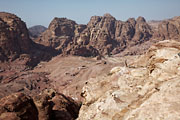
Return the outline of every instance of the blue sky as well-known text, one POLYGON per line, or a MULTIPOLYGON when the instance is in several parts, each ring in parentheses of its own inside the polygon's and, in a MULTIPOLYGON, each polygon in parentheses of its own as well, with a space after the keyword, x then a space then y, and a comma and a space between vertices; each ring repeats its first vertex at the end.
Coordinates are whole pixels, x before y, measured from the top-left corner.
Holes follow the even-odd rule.
POLYGON ((85 24, 89 21, 90 17, 96 15, 101 16, 105 13, 109 13, 119 20, 124 20, 124 21, 131 17, 137 18, 138 16, 142 16, 146 18, 146 20, 158 20, 170 18, 176 16, 180 16, 180 0, 0 0, 0 11, 10 12, 15 14, 19 16, 22 20, 26 22, 27 26, 30 27, 34 25, 43 25, 47 27, 51 21, 54 17, 65 17, 74 20, 78 23, 81 24, 85 24))

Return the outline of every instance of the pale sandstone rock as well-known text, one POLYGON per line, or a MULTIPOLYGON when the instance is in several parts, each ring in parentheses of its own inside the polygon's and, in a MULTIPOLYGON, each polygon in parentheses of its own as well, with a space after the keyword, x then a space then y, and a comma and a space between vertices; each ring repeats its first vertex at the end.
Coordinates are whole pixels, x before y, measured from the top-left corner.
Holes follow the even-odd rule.
POLYGON ((179 107, 180 103, 180 96, 177 91, 180 91, 180 67, 180 58, 178 54, 180 51, 180 43, 173 41, 166 40, 161 42, 150 48, 147 53, 136 60, 127 67, 116 67, 111 70, 109 76, 100 77, 89 80, 87 85, 83 89, 83 95, 85 99, 81 108, 78 120, 142 120, 146 119, 159 120, 175 120, 180 119, 180 111, 179 107))

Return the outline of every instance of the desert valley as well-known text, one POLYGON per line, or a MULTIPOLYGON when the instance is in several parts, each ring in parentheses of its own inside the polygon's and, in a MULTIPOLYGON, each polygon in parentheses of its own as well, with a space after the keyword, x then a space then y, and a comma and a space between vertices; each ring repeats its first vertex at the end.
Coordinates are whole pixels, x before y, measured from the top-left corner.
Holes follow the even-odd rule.
POLYGON ((28 29, 25 22, 19 17, 12 13, 0 12, 0 120, 93 120, 176 120, 180 119, 180 50, 180 16, 175 17, 160 21, 146 21, 144 17, 130 18, 126 21, 118 20, 110 14, 107 13, 102 16, 92 16, 88 24, 78 24, 74 21, 67 18, 60 18, 56 17, 52 20, 47 28, 40 25, 32 27, 28 29))

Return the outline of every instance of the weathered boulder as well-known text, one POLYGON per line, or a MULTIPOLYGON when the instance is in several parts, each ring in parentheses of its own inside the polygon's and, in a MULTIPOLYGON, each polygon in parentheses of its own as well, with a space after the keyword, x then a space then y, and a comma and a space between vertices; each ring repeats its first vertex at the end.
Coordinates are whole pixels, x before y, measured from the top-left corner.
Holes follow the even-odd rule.
POLYGON ((0 100, 0 119, 3 120, 75 120, 78 116, 80 106, 81 105, 70 98, 65 96, 62 94, 57 93, 53 90, 51 89, 47 89, 45 90, 39 94, 32 97, 28 96, 21 92, 22 93, 14 93, 1 99, 0 100))
POLYGON ((38 120, 38 112, 35 105, 33 101, 30 97, 25 95, 26 94, 20 93, 17 93, 13 94, 9 96, 5 97, 1 99, 0 100, 0 119, 3 120, 38 120))

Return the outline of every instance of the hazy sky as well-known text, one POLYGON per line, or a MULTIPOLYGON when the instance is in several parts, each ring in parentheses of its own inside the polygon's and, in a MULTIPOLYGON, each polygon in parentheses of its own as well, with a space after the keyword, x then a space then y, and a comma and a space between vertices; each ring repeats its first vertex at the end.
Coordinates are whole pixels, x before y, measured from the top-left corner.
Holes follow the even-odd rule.
POLYGON ((43 25, 47 27, 52 19, 55 17, 65 17, 74 20, 78 23, 85 24, 89 21, 90 17, 96 15, 101 16, 105 13, 109 13, 119 20, 126 20, 130 17, 134 17, 137 18, 138 16, 142 16, 146 18, 146 20, 158 20, 170 18, 176 16, 180 16, 180 0, 0 0, 0 11, 10 12, 15 14, 22 18, 22 20, 26 22, 27 26, 30 27, 34 25, 43 25))

